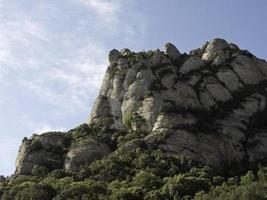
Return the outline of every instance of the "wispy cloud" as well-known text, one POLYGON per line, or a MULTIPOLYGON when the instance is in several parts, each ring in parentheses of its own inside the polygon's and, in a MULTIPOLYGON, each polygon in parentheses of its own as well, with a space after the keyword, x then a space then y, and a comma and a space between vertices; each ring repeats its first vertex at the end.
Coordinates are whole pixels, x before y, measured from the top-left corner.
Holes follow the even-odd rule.
POLYGON ((44 123, 43 125, 38 127, 38 128, 33 131, 33 133, 39 134, 48 132, 53 131, 61 131, 61 132, 65 131, 65 128, 61 127, 60 128, 56 127, 52 127, 48 124, 44 123))
MULTIPOLYGON (((63 5, 61 1, 49 1, 42 0, 37 2, 33 0, 11 1, 0 1, 0 100, 0 110, 4 110, 3 106, 12 106, 12 109, 5 109, 10 118, 15 117, 18 121, 15 127, 21 127, 19 132, 14 128, 15 120, 9 123, 4 116, 0 117, 1 128, 10 134, 13 141, 18 144, 27 131, 28 136, 34 132, 42 132, 55 129, 63 130, 65 126, 69 128, 68 122, 77 121, 77 115, 89 116, 89 108, 96 96, 103 76, 108 64, 107 59, 108 49, 118 46, 133 46, 138 43, 144 34, 145 24, 141 14, 130 10, 131 1, 116 0, 112 1, 104 0, 68 0, 63 5), (25 113, 27 111, 27 117, 17 117, 25 113), (8 105, 9 100, 12 104, 8 105)), ((17 148, 16 145, 6 154, 14 159, 17 148)), ((5 151, 5 147, 0 147, 0 152, 5 151)), ((6 161, 5 166, 14 164, 6 161)), ((0 171, 0 173, 8 173, 0 171)))
POLYGON ((111 27, 117 24, 119 20, 118 17, 119 12, 122 6, 122 1, 120 0, 108 1, 110 0, 80 0, 80 2, 87 6, 90 10, 96 14, 98 18, 99 19, 105 23, 105 24, 110 26, 111 27))

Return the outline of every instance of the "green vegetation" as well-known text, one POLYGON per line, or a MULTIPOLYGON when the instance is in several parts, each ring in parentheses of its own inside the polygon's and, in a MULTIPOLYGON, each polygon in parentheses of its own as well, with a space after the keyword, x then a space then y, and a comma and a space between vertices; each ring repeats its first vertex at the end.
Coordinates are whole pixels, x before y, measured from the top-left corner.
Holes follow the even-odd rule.
MULTIPOLYGON (((136 122, 136 117, 131 113, 125 117, 125 124, 129 125, 128 131, 110 129, 103 125, 104 122, 90 126, 87 124, 83 124, 65 134, 67 146, 69 146, 69 138, 76 140, 84 140, 89 136, 105 142, 110 146, 113 151, 110 155, 87 165, 81 166, 80 170, 76 173, 71 173, 67 172, 62 169, 51 170, 45 166, 35 165, 32 171, 32 176, 13 176, 4 181, 0 182, 0 200, 7 200, 104 200, 187 200, 191 199, 200 200, 267 200, 267 167, 260 166, 250 171, 241 174, 231 169, 231 173, 219 172, 207 166, 201 165, 184 156, 170 155, 159 148, 157 141, 162 141, 162 137, 168 136, 168 132, 161 135, 155 135, 155 141, 148 143, 144 139, 148 133, 140 131, 136 131, 132 129, 132 123, 136 122)), ((165 106, 160 112, 175 112, 184 113, 183 109, 173 109, 174 105, 173 102, 166 102, 165 106)), ((206 113, 198 112, 199 119, 206 119, 205 123, 201 121, 198 122, 199 126, 208 128, 210 123, 206 113)), ((39 149, 40 143, 36 139, 24 141, 30 143, 34 149, 39 149)), ((257 117, 263 117, 262 113, 257 113, 257 117)), ((265 127, 264 123, 260 122, 257 126, 261 125, 265 127)), ((196 114, 197 110, 190 110, 196 114)), ((250 126, 255 126, 253 122, 250 126)))
MULTIPOLYGON (((189 158, 181 156, 174 156, 168 155, 163 151, 152 145, 148 145, 141 139, 143 136, 132 138, 127 135, 142 134, 135 132, 114 132, 114 141, 119 141, 119 137, 124 135, 130 139, 120 143, 118 148, 113 153, 101 160, 96 161, 88 165, 83 166, 77 174, 68 173, 63 170, 55 170, 49 173, 45 167, 39 166, 35 166, 33 170, 33 176, 22 176, 12 177, 5 181, 0 183, 0 194, 1 200, 85 200, 89 199, 96 200, 162 200, 160 199, 173 200, 180 199, 185 200, 189 199, 202 200, 222 200, 226 199, 233 200, 240 199, 249 200, 267 199, 267 169, 261 166, 254 172, 249 170, 244 176, 239 176, 229 177, 213 170, 212 168, 195 163, 189 158)), ((79 127, 71 131, 76 136, 80 134, 89 134, 92 130, 84 124, 79 127)))

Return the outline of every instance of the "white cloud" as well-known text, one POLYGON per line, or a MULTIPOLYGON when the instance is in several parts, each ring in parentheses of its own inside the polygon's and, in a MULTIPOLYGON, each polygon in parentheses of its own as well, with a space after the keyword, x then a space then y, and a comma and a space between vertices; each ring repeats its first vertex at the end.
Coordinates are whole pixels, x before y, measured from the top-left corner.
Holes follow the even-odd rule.
POLYGON ((81 3, 85 5, 93 12, 95 12, 95 13, 99 19, 103 21, 107 26, 108 24, 110 28, 117 24, 118 20, 118 14, 121 8, 121 5, 122 1, 120 0, 112 0, 114 1, 106 0, 80 0, 81 3))
POLYGON ((102 47, 90 41, 90 45, 84 47, 67 57, 65 57, 56 61, 56 66, 40 70, 42 75, 43 76, 36 76, 29 80, 25 79, 19 81, 20 85, 27 91, 29 95, 38 97, 41 100, 48 102, 66 112, 72 113, 84 110, 88 105, 88 96, 95 96, 98 90, 107 65, 105 57, 106 57, 105 53, 102 47))
MULTIPOLYGON (((40 10, 26 12, 25 9, 15 3, 1 3, 0 12, 4 11, 0 18, 0 84, 11 79, 13 84, 26 94, 41 101, 56 107, 61 114, 71 115, 72 113, 81 111, 88 106, 88 99, 94 97, 98 92, 104 72, 107 67, 107 49, 102 40, 92 33, 86 31, 78 25, 81 21, 85 24, 84 16, 74 16, 66 14, 65 12, 55 5, 47 3, 33 4, 33 9, 41 7, 43 12, 48 11, 52 18, 44 18, 39 16, 40 10), (56 25, 61 26, 61 23, 70 21, 73 20, 73 25, 66 33, 59 31, 56 25), (55 18, 59 21, 54 23, 55 18)), ((78 2, 84 5, 97 15, 100 20, 93 24, 95 29, 99 26, 111 25, 117 32, 116 37, 118 41, 130 44, 136 43, 140 35, 144 35, 145 23, 140 13, 131 13, 129 10, 129 5, 119 0, 112 1, 104 0, 70 0, 78 2), (129 19, 129 23, 125 23, 124 19, 129 19)), ((101 32, 102 37, 112 40, 114 36, 110 36, 110 32, 107 29, 106 32, 101 32)), ((68 23, 60 29, 70 28, 68 23)), ((86 26, 91 25, 88 21, 86 26)))
MULTIPOLYGON (((64 130, 64 119, 74 119, 75 114, 82 113, 88 115, 89 107, 97 94, 103 77, 108 64, 107 59, 108 48, 112 45, 131 45, 140 42, 146 26, 141 14, 131 12, 129 4, 121 0, 110 1, 106 0, 70 0, 63 4, 56 1, 39 1, 29 0, 31 8, 17 1, 0 1, 0 90, 0 104, 0 110, 5 96, 8 100, 12 99, 12 106, 16 106, 9 115, 20 120, 13 120, 7 127, 12 136, 9 141, 13 140, 17 142, 7 151, 5 146, 0 146, 0 153, 8 151, 7 157, 3 158, 11 166, 17 151, 19 141, 26 134, 31 135, 34 131, 39 133, 53 130, 64 130), (48 119, 37 119, 38 112, 45 118, 46 108, 36 107, 39 102, 53 110, 48 114, 53 114, 53 119, 58 119, 63 125, 58 125, 49 121, 51 116, 47 115, 48 119), (27 117, 15 116, 24 112, 23 106, 27 106, 27 117), (24 130, 15 133, 14 124, 24 130), (73 6, 73 2, 78 2, 78 7, 73 6), (11 89, 15 89, 13 93, 7 93, 11 89), (11 94, 15 96, 6 96, 11 94)), ((5 122, 0 115, 0 121, 5 122)))
POLYGON ((65 130, 66 129, 61 127, 61 128, 52 127, 49 125, 45 123, 46 124, 44 124, 41 126, 40 126, 33 131, 33 133, 39 134, 52 131, 59 131, 64 132, 65 130))

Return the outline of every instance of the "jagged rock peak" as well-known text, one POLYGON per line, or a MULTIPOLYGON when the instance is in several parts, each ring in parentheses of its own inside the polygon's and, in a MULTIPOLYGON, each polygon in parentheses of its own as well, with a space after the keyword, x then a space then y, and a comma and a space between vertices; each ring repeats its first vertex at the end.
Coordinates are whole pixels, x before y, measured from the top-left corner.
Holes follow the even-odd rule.
POLYGON ((123 131, 125 132, 134 130, 146 133, 143 140, 147 145, 156 145, 170 155, 185 155, 200 163, 206 164, 220 170, 227 170, 229 166, 236 166, 237 170, 260 162, 267 162, 267 108, 266 104, 267 92, 267 63, 245 50, 241 50, 238 46, 221 39, 217 38, 197 49, 192 50, 189 54, 181 54, 174 45, 167 43, 164 51, 158 50, 143 52, 134 52, 127 49, 117 50, 113 49, 109 54, 110 63, 105 74, 99 94, 92 109, 87 126, 83 125, 66 133, 47 133, 39 136, 35 135, 30 139, 25 139, 22 144, 17 159, 16 174, 31 174, 35 166, 46 166, 51 170, 61 168, 71 171, 78 171, 80 166, 101 158, 111 153, 114 148, 112 144, 113 130, 123 131), (104 130, 109 130, 103 136, 100 130, 95 131, 93 127, 99 127, 104 130))
POLYGON ((219 168, 234 162, 238 163, 242 162, 251 163, 263 158, 267 160, 267 142, 262 130, 250 130, 255 119, 259 119, 259 113, 266 113, 267 63, 263 60, 259 59, 245 50, 240 50, 238 46, 221 39, 217 38, 207 43, 201 48, 196 49, 187 54, 181 54, 174 45, 167 43, 163 52, 159 50, 135 53, 128 51, 127 55, 120 55, 117 63, 112 63, 108 68, 98 97, 93 107, 88 124, 101 123, 111 128, 127 130, 129 129, 145 131, 151 133, 147 138, 147 142, 159 135, 170 135, 161 141, 161 147, 170 153, 187 155, 199 161, 219 168), (253 131, 253 137, 248 134, 253 131))
POLYGON ((165 46, 165 53, 170 56, 170 57, 174 59, 178 59, 181 55, 179 51, 174 45, 170 43, 166 43, 165 46))

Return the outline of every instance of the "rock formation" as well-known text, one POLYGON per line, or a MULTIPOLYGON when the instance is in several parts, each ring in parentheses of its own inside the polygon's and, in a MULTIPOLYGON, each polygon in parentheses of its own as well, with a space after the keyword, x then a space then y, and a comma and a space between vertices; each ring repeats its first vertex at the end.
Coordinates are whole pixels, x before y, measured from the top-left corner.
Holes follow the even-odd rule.
MULTIPOLYGON (((173 44, 167 43, 165 47, 165 53, 159 50, 135 53, 127 49, 119 50, 112 50, 109 55, 110 64, 105 75, 99 94, 94 104, 88 123, 92 127, 97 125, 112 130, 132 130, 143 131, 148 134, 143 140, 148 144, 156 144, 170 155, 185 155, 200 163, 206 164, 220 170, 224 170, 234 166, 239 169, 262 162, 267 162, 267 109, 266 105, 267 91, 267 63, 245 50, 240 50, 236 45, 229 43, 222 39, 216 39, 207 43, 201 48, 193 50, 188 54, 181 54, 173 44)), ((29 139, 25 139, 21 145, 17 161, 16 174, 30 174, 34 165, 45 165, 50 169, 64 168, 71 171, 77 171, 79 166, 91 162, 96 159, 100 159, 112 151, 112 147, 104 141, 100 141, 97 137, 89 136, 78 138, 73 138, 74 130, 64 134, 60 133, 45 134, 40 136, 36 135, 29 139)))

